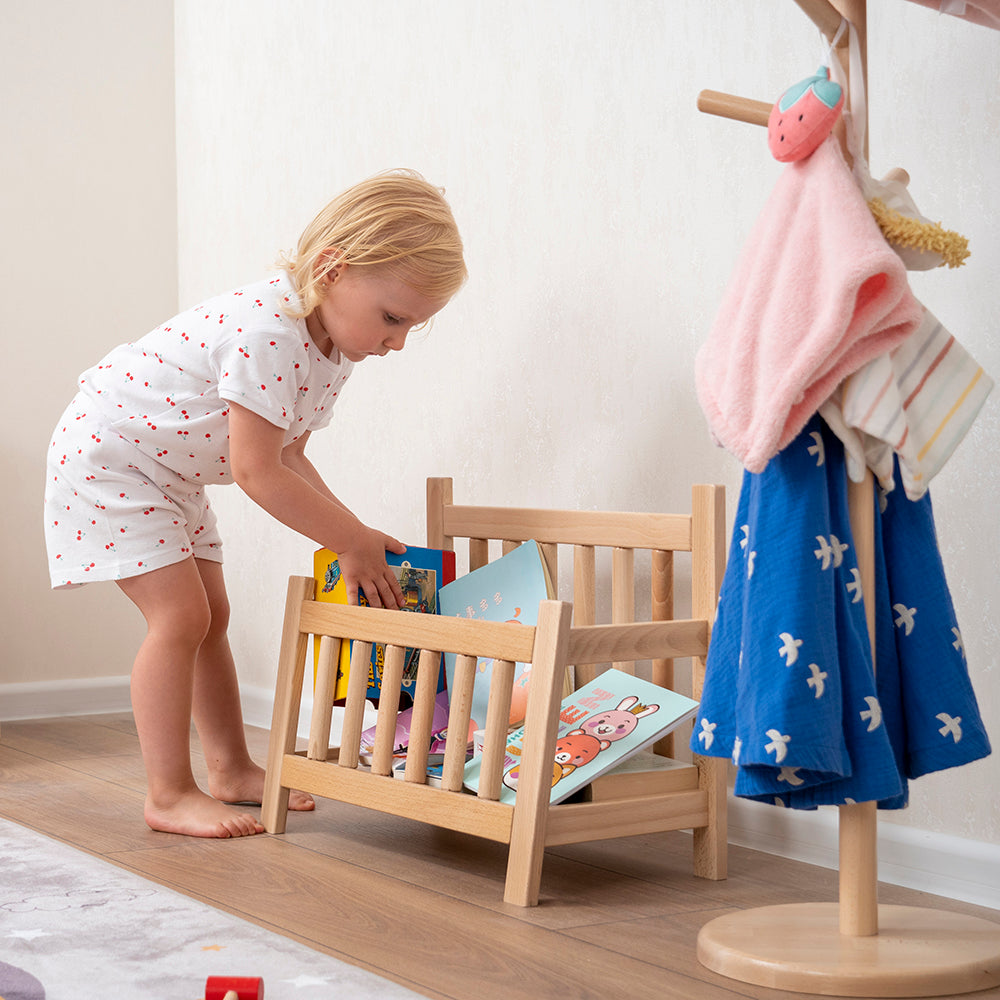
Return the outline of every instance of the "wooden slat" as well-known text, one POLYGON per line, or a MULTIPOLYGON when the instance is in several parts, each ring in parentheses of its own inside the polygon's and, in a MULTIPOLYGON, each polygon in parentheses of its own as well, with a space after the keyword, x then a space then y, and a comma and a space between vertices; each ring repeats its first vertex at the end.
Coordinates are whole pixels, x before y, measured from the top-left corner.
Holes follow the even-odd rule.
POLYGON ((320 760, 326 759, 330 741, 333 705, 338 663, 340 655, 341 640, 322 635, 319 639, 319 651, 313 697, 313 703, 309 730, 308 755, 311 759, 320 760))
MULTIPOLYGON (((674 555, 670 551, 654 550, 651 554, 651 578, 650 582, 651 610, 651 621, 668 621, 674 618, 674 555)), ((674 660, 668 657, 654 657, 651 662, 651 682, 675 691, 674 660)), ((654 744, 653 748, 656 753, 672 758, 675 753, 675 733, 671 732, 654 744)))
POLYGON ((466 758, 466 749, 468 744, 474 683, 478 661, 477 657, 469 655, 458 655, 449 691, 449 717, 445 759, 442 774, 442 788, 449 791, 457 791, 462 788, 466 758))
POLYGON ((428 477, 426 484, 426 535, 428 547, 451 551, 454 546, 454 539, 444 534, 444 508, 452 504, 453 492, 453 479, 445 477, 428 477))
POLYGON ((429 650, 421 650, 414 693, 414 701, 410 732, 410 742, 406 759, 405 778, 409 781, 426 782, 426 773, 428 753, 432 730, 438 679, 440 675, 441 657, 440 653, 429 650))
POLYGON ((405 647, 391 644, 386 646, 376 725, 375 745, 373 749, 371 771, 376 774, 384 776, 390 774, 392 770, 395 733, 399 708, 399 696, 405 657, 405 647))
POLYGON ((389 776, 379 776, 355 768, 333 767, 329 763, 312 761, 302 756, 291 754, 282 759, 282 778, 292 787, 309 787, 315 794, 356 805, 433 824, 445 828, 503 843, 509 841, 513 810, 510 805, 479 799, 475 796, 458 793, 445 793, 441 789, 422 784, 396 780, 389 776))
POLYGON ((371 659, 372 643, 355 640, 352 646, 344 716, 342 725, 341 750, 338 760, 339 766, 351 768, 356 766, 359 758, 360 738, 364 723, 364 713, 368 683, 368 670, 371 659))
POLYGON ((489 540, 486 538, 474 537, 470 537, 468 541, 469 551, 469 569, 470 571, 483 567, 489 560, 489 540))
POLYGON ((593 841, 607 837, 631 836, 658 831, 704 827, 708 820, 707 794, 702 790, 645 796, 594 802, 563 804, 550 809, 545 842, 547 846, 593 841))
POLYGON ((526 662, 530 661, 533 633, 521 625, 429 615, 414 615, 399 611, 308 601, 302 605, 299 621, 300 631, 346 637, 368 641, 462 653, 526 662))
POLYGON ((483 749, 478 792, 479 797, 494 800, 498 799, 502 783, 502 772, 509 721, 515 665, 512 661, 495 660, 492 666, 483 749))
POLYGON ((453 505, 444 509, 445 530, 451 537, 484 537, 522 541, 533 539, 540 542, 648 549, 689 550, 691 545, 691 518, 686 515, 626 512, 576 511, 453 505))
MULTIPOLYGON (((577 626, 593 625, 596 621, 596 549, 592 546, 575 545, 573 552, 573 623, 577 626)), ((575 664, 575 687, 579 688, 593 680, 597 672, 597 665, 593 663, 581 663, 571 656, 569 661, 575 664)))
POLYGON ((559 547, 556 543, 540 542, 539 547, 547 577, 547 583, 550 587, 549 598, 558 599, 559 585, 559 547))
POLYGON ((659 657, 672 657, 703 656, 707 651, 708 625, 698 618, 665 622, 648 622, 617 625, 598 625, 571 629, 569 641, 569 662, 605 662, 615 654, 634 661, 659 657))
MULTIPOLYGON (((613 550, 612 561, 612 623, 618 624, 635 622, 634 570, 635 560, 633 550, 619 547, 613 550)), ((619 650, 618 657, 612 664, 614 668, 631 673, 635 670, 634 662, 622 658, 622 654, 619 650)))

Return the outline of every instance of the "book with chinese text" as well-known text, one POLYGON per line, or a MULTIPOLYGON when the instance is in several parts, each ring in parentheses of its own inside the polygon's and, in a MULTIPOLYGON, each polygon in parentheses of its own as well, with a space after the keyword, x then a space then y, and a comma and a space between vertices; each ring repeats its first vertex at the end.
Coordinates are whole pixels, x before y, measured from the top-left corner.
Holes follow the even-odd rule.
MULTIPOLYGON (((505 555, 455 580, 442 588, 440 595, 440 614, 447 616, 533 626, 537 624, 537 615, 540 602, 554 596, 554 590, 538 543, 530 539, 505 555)), ((472 710, 473 730, 485 727, 492 665, 492 660, 479 659, 473 693, 472 710)), ((514 692, 511 711, 511 725, 522 721, 530 664, 517 663, 515 667, 514 692)), ((445 668, 449 690, 453 681, 456 657, 448 652, 445 656, 445 668)))

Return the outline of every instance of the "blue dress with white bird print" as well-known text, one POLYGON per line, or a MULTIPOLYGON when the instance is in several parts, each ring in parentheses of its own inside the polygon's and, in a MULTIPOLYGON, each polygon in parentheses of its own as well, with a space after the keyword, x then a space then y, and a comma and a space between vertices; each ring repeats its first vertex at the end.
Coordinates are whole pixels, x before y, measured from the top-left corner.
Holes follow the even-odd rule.
POLYGON ((936 540, 929 495, 914 503, 899 490, 875 496, 876 672, 872 659, 859 572, 849 519, 843 446, 817 415, 798 438, 757 474, 745 473, 708 658, 703 696, 690 741, 693 752, 732 758, 737 765, 736 795, 800 809, 876 800, 883 809, 906 806, 908 779, 987 756, 991 750, 968 674, 963 646, 936 540))

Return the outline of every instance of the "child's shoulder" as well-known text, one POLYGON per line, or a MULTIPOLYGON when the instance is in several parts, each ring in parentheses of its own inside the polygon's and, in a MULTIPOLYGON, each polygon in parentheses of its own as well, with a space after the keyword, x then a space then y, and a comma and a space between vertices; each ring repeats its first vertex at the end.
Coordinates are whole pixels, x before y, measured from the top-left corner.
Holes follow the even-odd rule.
POLYGON ((158 329, 165 330, 184 328, 197 328, 201 334, 210 334, 213 342, 218 342, 231 336, 252 335, 259 333, 278 334, 285 333, 300 337, 302 322, 293 315, 299 304, 298 294, 287 272, 280 273, 222 292, 185 309, 158 329))
POLYGON ((272 275, 219 293, 201 301, 184 311, 195 315, 204 314, 204 318, 210 318, 214 315, 227 315, 237 310, 260 313, 267 316, 278 310, 284 315, 299 305, 298 293, 287 272, 282 271, 272 275))

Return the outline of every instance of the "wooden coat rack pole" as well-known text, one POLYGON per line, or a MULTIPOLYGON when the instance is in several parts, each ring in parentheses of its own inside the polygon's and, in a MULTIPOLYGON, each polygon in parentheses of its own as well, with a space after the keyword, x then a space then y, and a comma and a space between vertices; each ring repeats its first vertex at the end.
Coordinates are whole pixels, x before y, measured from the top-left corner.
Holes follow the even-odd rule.
MULTIPOLYGON (((877 804, 872 802, 839 806, 840 903, 803 903, 739 911, 709 922, 698 935, 698 958, 710 969, 731 978, 767 987, 832 996, 877 997, 916 997, 967 993, 1000 985, 1000 924, 943 911, 877 904, 877 804)), ((862 583, 869 636, 874 650, 874 481, 869 470, 861 483, 850 482, 848 496, 851 525, 862 583)), ((854 26, 867 91, 867 0, 794 0, 829 40, 834 38, 844 17, 854 26)), ((701 91, 697 108, 715 115, 766 126, 772 104, 713 91, 701 91)), ((844 32, 835 51, 849 81, 849 36, 844 32)), ((866 121, 864 156, 868 154, 866 121)))

